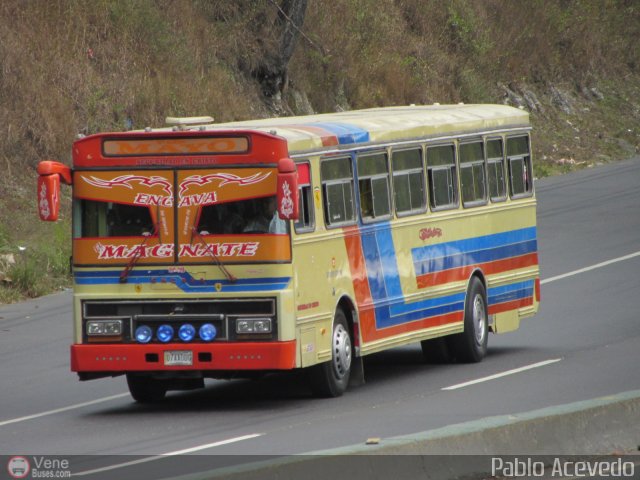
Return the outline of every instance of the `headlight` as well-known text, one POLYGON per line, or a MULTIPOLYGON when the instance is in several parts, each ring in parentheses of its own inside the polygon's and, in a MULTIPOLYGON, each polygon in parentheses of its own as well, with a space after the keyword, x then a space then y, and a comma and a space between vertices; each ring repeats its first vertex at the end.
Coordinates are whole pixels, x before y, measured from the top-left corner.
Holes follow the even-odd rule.
POLYGON ((199 335, 202 340, 206 342, 212 341, 216 337, 217 333, 217 328, 212 324, 208 323, 202 325, 199 329, 199 335))
POLYGON ((137 328, 135 332, 135 337, 138 342, 144 344, 149 343, 152 337, 152 331, 150 327, 145 325, 142 325, 137 328))
POLYGON ((184 324, 179 328, 178 335, 181 340, 185 342, 189 342, 193 340, 195 336, 196 332, 195 328, 193 325, 189 324, 184 324))
POLYGON ((164 343, 166 343, 172 340, 174 334, 174 330, 172 326, 167 324, 162 324, 164 325, 159 326, 156 333, 158 340, 164 343))
POLYGON ((236 320, 236 334, 261 333, 271 333, 272 329, 272 324, 270 318, 240 318, 236 320))
POLYGON ((86 327, 86 331, 88 336, 118 336, 122 334, 122 320, 98 320, 96 321, 91 321, 87 322, 86 327))

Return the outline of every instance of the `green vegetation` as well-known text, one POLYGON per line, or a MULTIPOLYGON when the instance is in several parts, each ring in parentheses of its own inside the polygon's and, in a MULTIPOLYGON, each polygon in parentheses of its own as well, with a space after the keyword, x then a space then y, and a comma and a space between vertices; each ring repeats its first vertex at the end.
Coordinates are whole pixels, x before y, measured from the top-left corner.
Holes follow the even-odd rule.
POLYGON ((68 196, 60 225, 39 223, 35 207, 35 165, 45 157, 69 162, 71 144, 77 134, 161 125, 166 116, 211 115, 220 121, 414 103, 508 103, 522 106, 532 113, 537 175, 550 175, 631 156, 640 146, 640 53, 640 3, 630 0, 532 0, 524 3, 507 0, 361 0, 309 1, 283 81, 268 83, 282 45, 282 19, 277 8, 285 6, 285 0, 93 0, 5 0, 0 5, 0 132, 4 141, 0 145, 0 254, 15 254, 15 265, 1 268, 3 276, 12 279, 0 281, 0 303, 38 295, 68 284, 68 258, 70 254, 68 196))

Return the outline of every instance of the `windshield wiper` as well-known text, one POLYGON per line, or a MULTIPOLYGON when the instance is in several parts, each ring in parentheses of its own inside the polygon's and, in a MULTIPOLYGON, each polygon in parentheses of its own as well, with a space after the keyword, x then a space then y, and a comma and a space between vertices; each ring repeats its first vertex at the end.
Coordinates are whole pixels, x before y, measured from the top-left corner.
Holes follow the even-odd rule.
POLYGON ((156 231, 155 228, 153 233, 147 233, 142 241, 136 248, 135 254, 131 258, 128 263, 120 274, 119 279, 119 283, 126 283, 129 275, 131 271, 134 267, 140 257, 141 257, 142 251, 146 243, 149 238, 155 235, 156 231))
POLYGON ((195 226, 194 226, 192 230, 193 234, 198 238, 200 242, 205 248, 205 253, 208 253, 213 259, 216 265, 229 281, 231 283, 236 283, 237 279, 225 266, 220 260, 214 251, 211 245, 207 244, 205 240, 195 226))
MULTIPOLYGON (((119 279, 119 283, 126 283, 128 279, 130 273, 133 268, 142 254, 142 251, 146 243, 149 238, 155 236, 159 231, 158 225, 159 217, 159 205, 156 212, 156 220, 153 224, 153 230, 151 233, 143 234, 144 237, 142 241, 137 247, 134 256, 133 256, 120 274, 119 279)), ((160 242, 161 244, 161 240, 159 236, 160 242)))

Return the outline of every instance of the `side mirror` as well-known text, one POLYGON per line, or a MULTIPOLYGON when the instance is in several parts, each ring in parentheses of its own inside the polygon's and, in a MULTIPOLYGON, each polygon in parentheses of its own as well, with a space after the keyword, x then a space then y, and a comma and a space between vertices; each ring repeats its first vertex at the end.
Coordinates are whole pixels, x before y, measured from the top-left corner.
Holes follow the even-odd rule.
POLYGON ((54 222, 58 220, 60 207, 60 184, 61 180, 68 185, 72 184, 71 169, 65 165, 58 162, 50 161, 42 161, 37 168, 38 176, 37 191, 38 211, 41 220, 54 222))
POLYGON ((281 158, 278 163, 277 188, 277 204, 278 214, 281 219, 290 220, 297 220, 299 216, 299 206, 298 177, 295 162, 289 158, 281 158))
POLYGON ((41 220, 54 222, 58 220, 60 205, 60 176, 56 174, 52 175, 39 175, 38 180, 37 194, 38 196, 38 211, 41 220))

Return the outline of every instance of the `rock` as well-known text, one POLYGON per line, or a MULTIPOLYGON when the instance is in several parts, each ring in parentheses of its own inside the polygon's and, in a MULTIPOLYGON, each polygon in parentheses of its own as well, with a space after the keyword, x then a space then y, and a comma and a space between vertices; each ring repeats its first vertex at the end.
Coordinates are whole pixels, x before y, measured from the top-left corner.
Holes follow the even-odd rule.
POLYGON ((0 256, 0 268, 5 268, 15 264, 16 263, 14 254, 3 254, 1 255, 0 256))
POLYGON ((536 95, 530 90, 523 90, 523 98, 530 112, 537 112, 544 113, 544 110, 536 95))
POLYGON ((573 106, 573 102, 568 94, 564 93, 555 86, 551 86, 551 97, 552 103, 561 109, 564 113, 569 114, 573 114, 574 110, 573 106))

